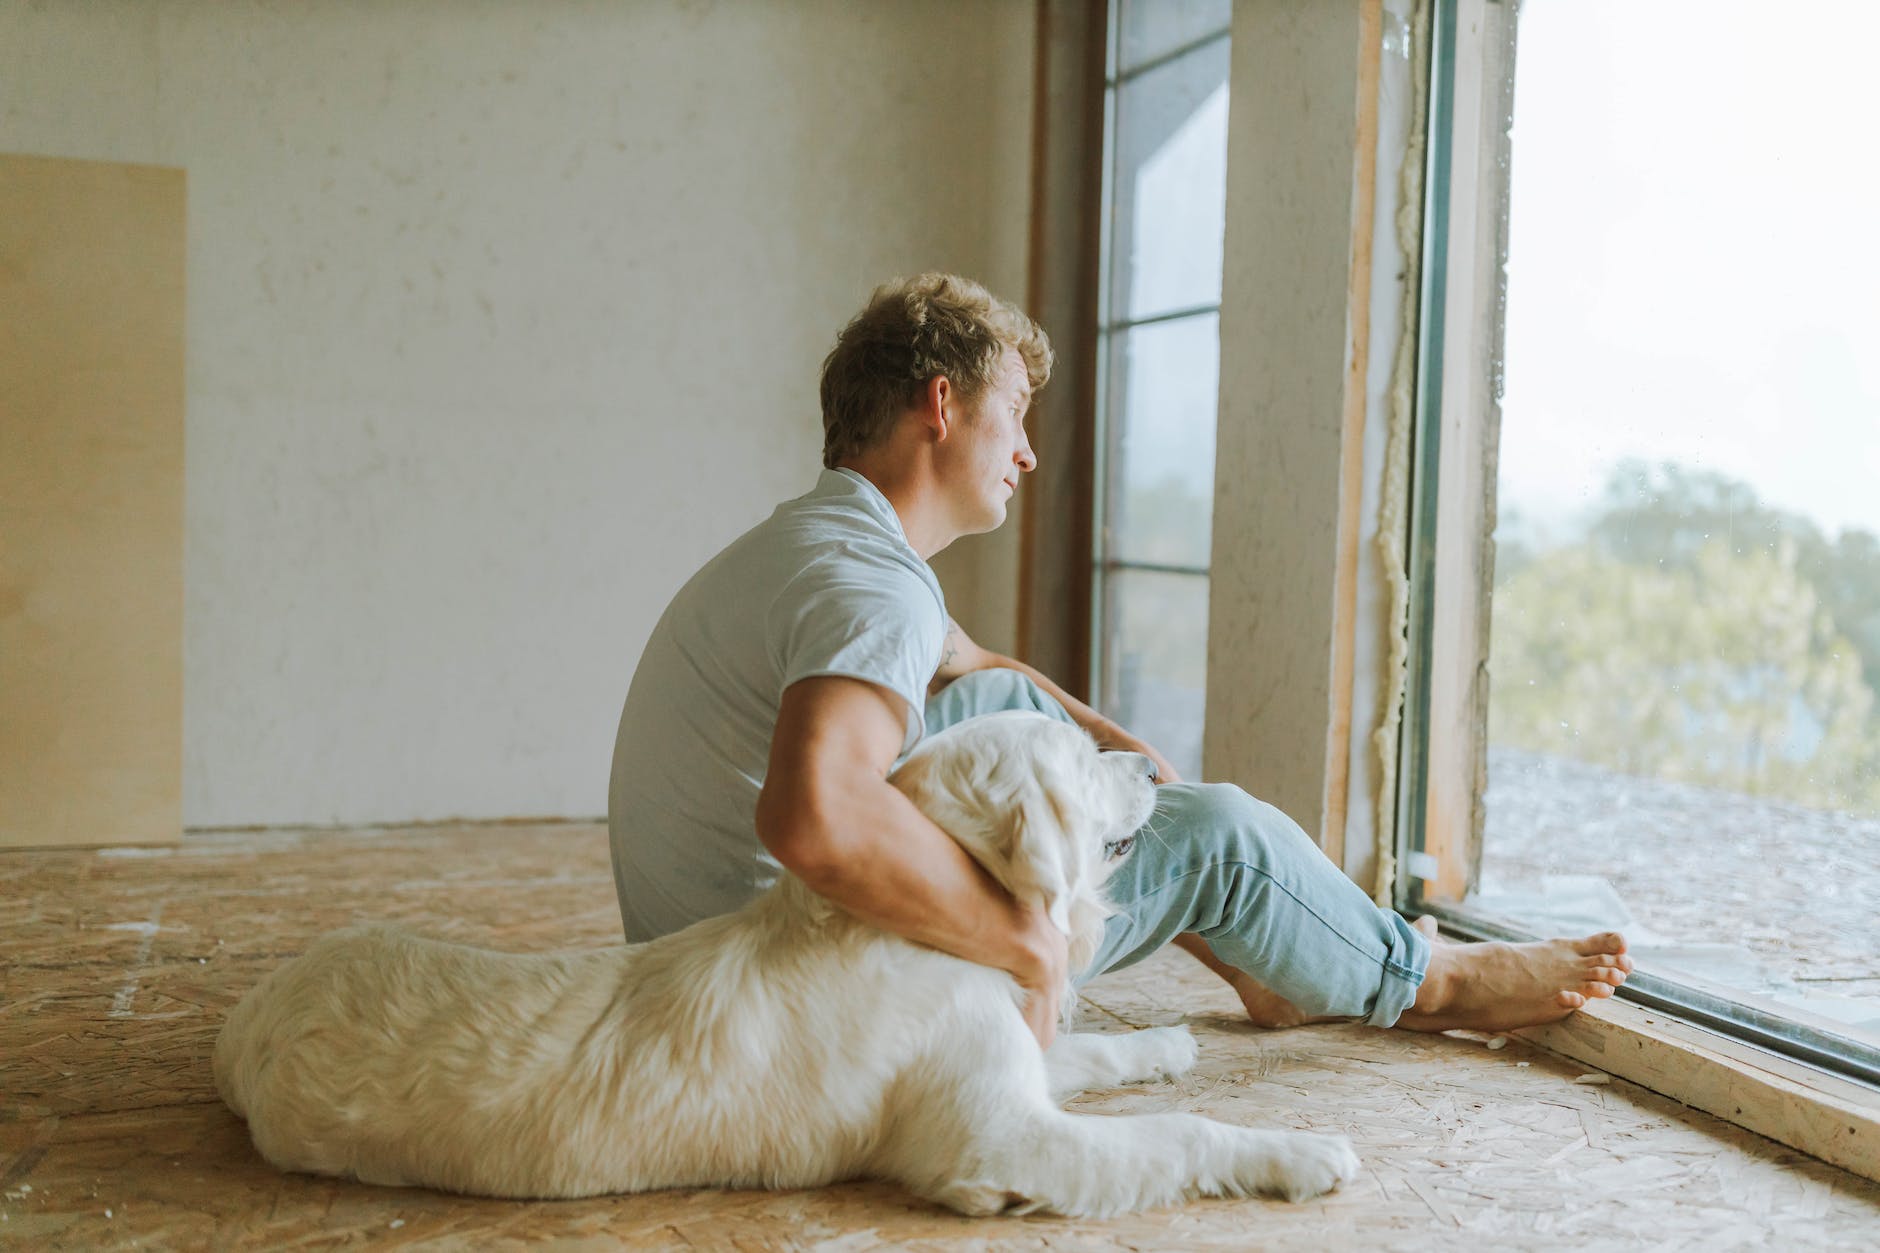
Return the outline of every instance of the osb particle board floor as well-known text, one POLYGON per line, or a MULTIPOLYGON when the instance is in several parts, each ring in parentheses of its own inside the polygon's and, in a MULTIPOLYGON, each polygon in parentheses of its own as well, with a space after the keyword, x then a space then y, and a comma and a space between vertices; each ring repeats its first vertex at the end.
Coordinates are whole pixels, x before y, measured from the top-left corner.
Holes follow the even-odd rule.
POLYGON ((603 830, 592 823, 192 835, 174 850, 0 853, 0 1246, 24 1248, 278 1248, 368 1241, 447 1247, 638 1247, 876 1249, 1432 1248, 1468 1242, 1499 1248, 1880 1247, 1880 1187, 1624 1083, 1576 1084, 1582 1069, 1515 1041, 1493 1052, 1479 1040, 1337 1026, 1259 1034, 1236 1019, 1233 997, 1177 952, 1093 984, 1084 1025, 1097 1030, 1189 1021, 1201 1037, 1202 1063, 1186 1080, 1085 1096, 1079 1108, 1108 1111, 1194 1110, 1239 1123, 1345 1131, 1366 1165, 1355 1184, 1317 1203, 1211 1201, 1107 1222, 1030 1219, 966 1220, 873 1182, 800 1193, 675 1192, 546 1205, 488 1201, 279 1174, 254 1154, 242 1125, 215 1099, 207 1059, 224 1010, 264 973, 329 928, 370 919, 398 919, 447 938, 524 950, 612 943, 617 925, 603 830))

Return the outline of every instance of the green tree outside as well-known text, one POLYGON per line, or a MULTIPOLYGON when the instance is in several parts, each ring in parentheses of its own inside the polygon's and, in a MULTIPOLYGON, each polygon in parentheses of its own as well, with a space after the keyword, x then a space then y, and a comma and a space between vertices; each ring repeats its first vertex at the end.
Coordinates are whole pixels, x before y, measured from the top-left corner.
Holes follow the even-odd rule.
POLYGON ((1763 506, 1747 486, 1717 475, 1630 462, 1613 471, 1591 524, 1574 540, 1549 546, 1518 539, 1500 546, 1491 632, 1491 736, 1495 742, 1585 760, 1631 773, 1705 784, 1837 810, 1880 812, 1880 727, 1874 693, 1880 682, 1880 544, 1866 532, 1849 531, 1831 543, 1807 520, 1763 506))

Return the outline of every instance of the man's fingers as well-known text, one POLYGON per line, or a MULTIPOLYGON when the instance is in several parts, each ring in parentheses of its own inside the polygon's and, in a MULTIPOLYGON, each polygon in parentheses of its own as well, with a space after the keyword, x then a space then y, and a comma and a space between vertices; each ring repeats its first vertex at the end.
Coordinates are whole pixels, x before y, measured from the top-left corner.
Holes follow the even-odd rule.
POLYGON ((1048 1049, 1054 1040, 1057 1028, 1058 1016, 1055 1008, 1044 994, 1034 991, 1027 998, 1025 1013, 1027 1025, 1038 1040, 1041 1050, 1048 1049))
POLYGON ((1055 1036, 1068 976, 1068 938, 1050 921, 1048 913, 1038 901, 1016 903, 1022 920, 1021 927, 1026 937, 1025 950, 1029 958, 1022 968, 1012 971, 1026 995, 1022 1013, 1028 1027, 1039 1041, 1041 1048, 1048 1048, 1055 1036))

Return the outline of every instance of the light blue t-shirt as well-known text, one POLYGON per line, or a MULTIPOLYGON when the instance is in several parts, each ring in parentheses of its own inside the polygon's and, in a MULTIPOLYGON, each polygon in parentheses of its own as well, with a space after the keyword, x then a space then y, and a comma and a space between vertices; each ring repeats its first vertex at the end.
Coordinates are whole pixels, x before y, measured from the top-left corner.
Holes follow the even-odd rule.
POLYGON ((655 627, 638 664, 621 717, 611 772, 609 818, 613 869, 628 941, 641 942, 741 907, 782 873, 755 835, 754 817, 784 690, 801 679, 823 675, 851 676, 877 684, 902 699, 907 721, 902 754, 922 736, 926 690, 940 662, 947 622, 942 591, 930 567, 910 546, 893 507, 874 485, 853 470, 823 470, 813 491, 786 503, 707 563, 676 595, 655 627))

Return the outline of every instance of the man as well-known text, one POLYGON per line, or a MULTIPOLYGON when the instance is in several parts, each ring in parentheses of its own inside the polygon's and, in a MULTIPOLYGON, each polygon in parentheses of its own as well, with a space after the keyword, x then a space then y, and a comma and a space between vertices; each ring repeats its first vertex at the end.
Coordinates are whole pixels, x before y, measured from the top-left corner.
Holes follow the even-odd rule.
POLYGON ((1231 983, 1259 1025, 1355 1017, 1380 1026, 1500 1029, 1559 1018, 1619 985, 1632 966, 1616 933, 1522 945, 1444 945, 1369 901, 1287 817, 1231 785, 1183 784, 1161 755, 1027 666, 977 647, 949 617, 928 559, 960 536, 996 529, 1021 476, 1037 464, 1022 426, 1034 392, 1048 380, 1053 356, 1045 334, 1021 312, 967 279, 931 273, 880 289, 840 336, 823 369, 824 471, 812 492, 789 502, 714 558, 677 594, 648 641, 623 710, 609 790, 614 872, 629 941, 640 942, 741 906, 786 869, 847 912, 909 939, 1010 973, 1029 994, 1025 1017, 1042 1046, 1051 1042, 1064 984, 1133 963, 1174 940, 1231 983), (1084 726, 1104 747, 1144 752, 1160 767, 1158 810, 1109 884, 1118 912, 1090 969, 1067 971, 1066 939, 1036 907, 1013 900, 886 778, 921 736, 980 712, 1030 707, 1084 726))

